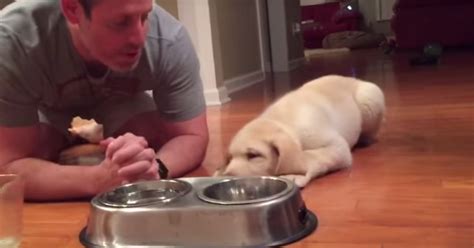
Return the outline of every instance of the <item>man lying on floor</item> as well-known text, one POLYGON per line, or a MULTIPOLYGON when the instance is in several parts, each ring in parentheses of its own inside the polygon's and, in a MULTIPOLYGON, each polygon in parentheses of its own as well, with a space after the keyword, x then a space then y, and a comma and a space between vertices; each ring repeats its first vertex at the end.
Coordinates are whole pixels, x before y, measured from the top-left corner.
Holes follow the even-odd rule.
POLYGON ((169 177, 178 177, 193 169, 202 162, 208 142, 208 134, 202 84, 199 74, 199 62, 186 30, 176 19, 149 0, 40 0, 34 1, 17 1, 4 8, 0 13, 0 114, 0 173, 20 174, 26 182, 25 197, 32 200, 54 200, 90 197, 126 182, 159 178, 157 169, 167 167, 169 177), (73 116, 79 116, 89 119, 93 118, 104 125, 105 140, 101 141, 107 158, 95 166, 63 166, 57 163, 58 153, 73 142, 68 129, 73 116), (153 92, 151 96, 146 91, 153 92))

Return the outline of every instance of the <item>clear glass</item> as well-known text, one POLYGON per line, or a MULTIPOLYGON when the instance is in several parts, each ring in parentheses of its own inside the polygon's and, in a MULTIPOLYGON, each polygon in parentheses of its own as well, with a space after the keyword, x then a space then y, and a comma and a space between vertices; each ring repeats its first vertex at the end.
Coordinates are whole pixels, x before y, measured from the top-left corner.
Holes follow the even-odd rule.
POLYGON ((0 174, 0 248, 15 248, 19 247, 21 239, 22 221, 24 186, 23 180, 19 176, 11 174, 0 174))

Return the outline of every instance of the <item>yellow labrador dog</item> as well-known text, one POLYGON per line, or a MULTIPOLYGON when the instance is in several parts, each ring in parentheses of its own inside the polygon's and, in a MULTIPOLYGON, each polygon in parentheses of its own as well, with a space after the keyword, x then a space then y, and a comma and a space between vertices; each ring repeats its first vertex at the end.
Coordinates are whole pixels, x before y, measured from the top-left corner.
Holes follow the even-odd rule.
POLYGON ((228 150, 228 161, 226 165, 216 171, 215 176, 245 176, 268 175, 282 176, 294 181, 298 186, 303 187, 312 179, 332 171, 350 167, 352 162, 351 149, 361 138, 370 140, 376 136, 384 116, 385 108, 384 94, 379 87, 372 83, 359 80, 354 78, 331 75, 316 79, 285 95, 271 105, 259 116, 247 124, 233 137, 228 150))

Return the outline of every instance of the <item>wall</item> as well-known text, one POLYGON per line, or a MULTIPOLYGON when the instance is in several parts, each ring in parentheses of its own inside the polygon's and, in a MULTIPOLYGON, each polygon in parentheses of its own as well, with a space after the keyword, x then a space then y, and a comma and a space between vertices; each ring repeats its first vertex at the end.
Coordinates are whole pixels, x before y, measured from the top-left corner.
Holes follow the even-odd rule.
MULTIPOLYGON (((379 21, 377 19, 377 2, 375 2, 379 0, 359 0, 359 10, 363 14, 365 21, 363 28, 367 31, 378 33, 387 34, 387 35, 392 33, 389 20, 379 21)), ((391 5, 386 7, 391 8, 391 5)), ((384 0, 382 1, 386 1, 388 0, 384 0)))
POLYGON ((288 55, 290 63, 304 57, 304 53, 303 40, 301 32, 293 32, 296 24, 299 28, 299 23, 301 23, 301 7, 296 4, 294 0, 285 0, 285 7, 287 16, 286 25, 286 31, 288 42, 288 55))
POLYGON ((395 5, 396 1, 397 0, 377 0, 376 2, 377 10, 378 8, 377 19, 380 20, 391 20, 392 16, 394 15, 393 10, 393 6, 395 5))
MULTIPOLYGON (((363 27, 364 30, 372 32, 387 34, 391 34, 390 21, 386 20, 381 21, 377 20, 377 13, 378 9, 377 8, 378 4, 383 3, 382 5, 386 8, 382 11, 390 11, 395 0, 359 0, 358 3, 359 9, 364 16, 365 20, 363 27)), ((300 5, 303 6, 309 5, 320 4, 331 2, 336 2, 339 0, 300 0, 300 5)))
POLYGON ((239 90, 265 79, 265 64, 262 34, 262 22, 259 18, 260 8, 264 0, 177 0, 179 19, 189 32, 201 64, 201 76, 204 86, 204 94, 208 105, 217 105, 222 104, 230 100, 227 94, 239 90))
POLYGON ((212 24, 218 26, 218 37, 222 56, 223 76, 224 80, 228 80, 251 73, 262 70, 260 54, 258 21, 257 17, 256 0, 210 0, 211 3, 215 4, 216 9, 215 13, 216 17, 216 22, 212 24))
POLYGON ((299 2, 292 0, 268 0, 268 10, 270 26, 271 53, 273 70, 277 72, 283 72, 291 70, 303 63, 304 53, 301 33, 294 33, 294 28, 299 26, 301 21, 300 10, 301 12, 299 2))
MULTIPOLYGON (((264 70, 262 67, 262 60, 269 60, 269 56, 265 47, 262 48, 260 42, 268 42, 268 35, 261 37, 260 33, 259 25, 266 26, 265 5, 265 0, 209 0, 209 5, 211 17, 212 32, 213 40, 218 39, 214 42, 215 48, 215 60, 221 62, 223 80, 227 81, 253 73, 264 70), (260 9, 263 23, 259 23, 258 16, 260 9), (261 55, 265 56, 262 59, 261 55), (219 57, 220 54, 224 56, 219 57)), ((177 0, 155 0, 158 4, 177 17, 178 17, 178 5, 177 0)))
POLYGON ((179 17, 178 13, 178 9, 177 0, 155 0, 155 2, 166 10, 170 13, 177 18, 179 17))
MULTIPOLYGON (((312 5, 321 4, 331 2, 336 2, 339 0, 300 0, 300 4, 301 6, 312 5)), ((374 0, 370 0, 368 1, 372 1, 374 0)))

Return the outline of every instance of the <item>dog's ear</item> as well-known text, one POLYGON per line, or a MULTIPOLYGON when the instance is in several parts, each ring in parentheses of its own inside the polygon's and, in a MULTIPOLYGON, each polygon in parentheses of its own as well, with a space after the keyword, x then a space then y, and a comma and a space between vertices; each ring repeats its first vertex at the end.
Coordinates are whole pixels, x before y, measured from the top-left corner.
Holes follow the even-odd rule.
POLYGON ((272 136, 270 143, 273 150, 276 155, 276 166, 274 171, 274 175, 298 174, 302 174, 306 173, 306 169, 304 168, 301 144, 291 136, 283 132, 279 132, 272 136))

